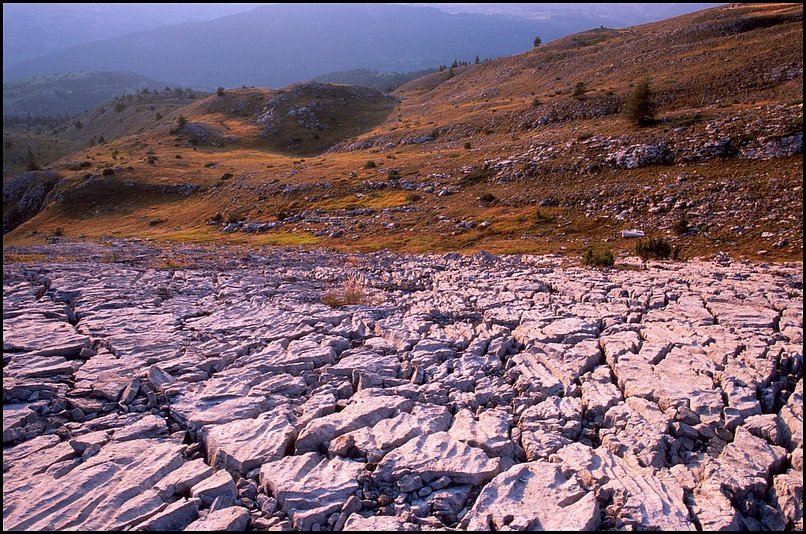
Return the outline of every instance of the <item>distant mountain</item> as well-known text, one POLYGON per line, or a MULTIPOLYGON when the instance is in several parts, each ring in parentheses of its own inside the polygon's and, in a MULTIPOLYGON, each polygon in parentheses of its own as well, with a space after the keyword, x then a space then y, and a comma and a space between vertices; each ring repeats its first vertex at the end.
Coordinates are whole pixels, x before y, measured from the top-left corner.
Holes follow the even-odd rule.
POLYGON ((109 3, 82 4, 52 3, 3 3, 3 62, 5 67, 35 58, 59 52, 83 43, 116 37, 128 33, 188 22, 209 20, 255 8, 258 4, 212 4, 198 3, 191 6, 187 4, 109 3))
POLYGON ((93 108, 103 102, 124 94, 133 94, 145 88, 163 89, 167 84, 129 72, 80 72, 74 73, 38 77, 3 83, 3 116, 18 116, 23 115, 40 116, 71 115, 83 112, 93 108))
POLYGON ((565 31, 570 27, 581 29, 588 29, 602 25, 613 28, 642 24, 720 5, 720 3, 433 3, 431 4, 409 4, 413 5, 429 5, 450 13, 504 14, 523 18, 550 21, 552 30, 559 29, 565 31))
POLYGON ((329 72, 362 68, 384 72, 413 71, 451 63, 456 59, 468 61, 476 57, 498 57, 530 49, 535 34, 546 35, 548 30, 542 22, 501 16, 470 14, 449 14, 434 8, 376 4, 295 4, 262 6, 253 10, 205 22, 195 22, 159 28, 80 45, 65 51, 6 67, 4 78, 9 80, 51 73, 98 70, 130 70, 152 78, 173 80, 184 85, 214 88, 218 86, 262 85, 276 87, 329 72))

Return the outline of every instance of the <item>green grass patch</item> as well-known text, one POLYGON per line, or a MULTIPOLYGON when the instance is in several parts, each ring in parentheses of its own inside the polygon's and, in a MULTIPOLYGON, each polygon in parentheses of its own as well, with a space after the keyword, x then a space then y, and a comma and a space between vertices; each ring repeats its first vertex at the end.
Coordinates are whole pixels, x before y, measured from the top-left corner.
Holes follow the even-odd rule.
POLYGON ((319 243, 321 239, 308 232, 300 232, 278 231, 280 232, 271 233, 260 236, 256 241, 256 244, 260 245, 283 246, 304 246, 315 245, 319 243))

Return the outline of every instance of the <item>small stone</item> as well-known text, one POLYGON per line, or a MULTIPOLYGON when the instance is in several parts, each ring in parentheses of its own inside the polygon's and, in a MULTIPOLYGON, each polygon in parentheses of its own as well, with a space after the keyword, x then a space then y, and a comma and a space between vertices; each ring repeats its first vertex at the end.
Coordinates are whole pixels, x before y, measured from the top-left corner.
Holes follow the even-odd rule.
POLYGON ((439 490, 444 488, 451 484, 451 478, 447 476, 443 476, 436 479, 429 483, 429 486, 434 490, 439 490))
POLYGON ((418 490, 423 486, 423 482, 421 478, 417 475, 406 475, 397 481, 397 484, 401 492, 407 493, 418 490))

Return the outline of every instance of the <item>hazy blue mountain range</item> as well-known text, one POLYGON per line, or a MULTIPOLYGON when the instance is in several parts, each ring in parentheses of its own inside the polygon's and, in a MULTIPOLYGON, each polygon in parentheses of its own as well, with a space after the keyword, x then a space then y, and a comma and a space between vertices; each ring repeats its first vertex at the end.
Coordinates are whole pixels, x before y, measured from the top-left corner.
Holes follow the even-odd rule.
MULTIPOLYGON (((546 4, 513 4, 509 8, 472 4, 444 7, 453 11, 493 11, 497 14, 471 13, 449 14, 433 7, 383 4, 282 4, 260 6, 251 10, 205 21, 190 22, 126 33, 119 22, 125 15, 102 22, 118 36, 82 44, 41 57, 17 63, 9 62, 4 66, 4 81, 44 74, 79 71, 132 71, 150 78, 170 80, 183 85, 210 88, 219 86, 258 85, 277 87, 325 73, 363 68, 383 72, 406 72, 449 64, 455 59, 470 61, 477 55, 483 58, 513 54, 530 48, 535 35, 539 35, 546 41, 568 33, 602 25, 623 26, 648 17, 648 8, 624 8, 625 18, 619 19, 620 9, 583 9, 565 4, 550 6, 546 4)), ((4 24, 4 57, 8 42, 19 42, 19 19, 6 16, 4 24)), ((690 11, 706 4, 673 4, 656 8, 658 19, 669 16, 669 10, 690 11)), ((130 30, 149 23, 143 14, 130 25, 130 30)), ((176 20, 181 9, 175 5, 166 11, 176 20)), ((162 15, 162 5, 152 11, 162 15)), ((248 4, 229 8, 247 9, 248 4)), ((29 28, 29 36, 37 33, 29 28)))
POLYGON ((5 67, 35 58, 59 52, 83 43, 116 37, 125 34, 180 23, 209 20, 255 8, 259 4, 187 4, 123 3, 97 4, 83 3, 79 4, 61 3, 3 3, 3 62, 5 67))

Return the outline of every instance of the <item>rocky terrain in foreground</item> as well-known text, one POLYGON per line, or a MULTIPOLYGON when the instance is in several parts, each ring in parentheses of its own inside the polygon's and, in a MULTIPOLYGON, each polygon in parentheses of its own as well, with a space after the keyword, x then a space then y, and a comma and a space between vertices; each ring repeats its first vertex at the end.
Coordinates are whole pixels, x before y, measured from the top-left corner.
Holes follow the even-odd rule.
POLYGON ((601 271, 567 265, 553 257, 342 255, 312 251, 181 250, 192 265, 153 264, 162 251, 145 244, 88 245, 58 244, 13 251, 39 260, 34 263, 5 263, 3 279, 3 524, 5 529, 258 530, 329 530, 722 529, 802 529, 803 439, 803 265, 697 261, 601 271), (341 299, 360 303, 333 308, 341 299))

